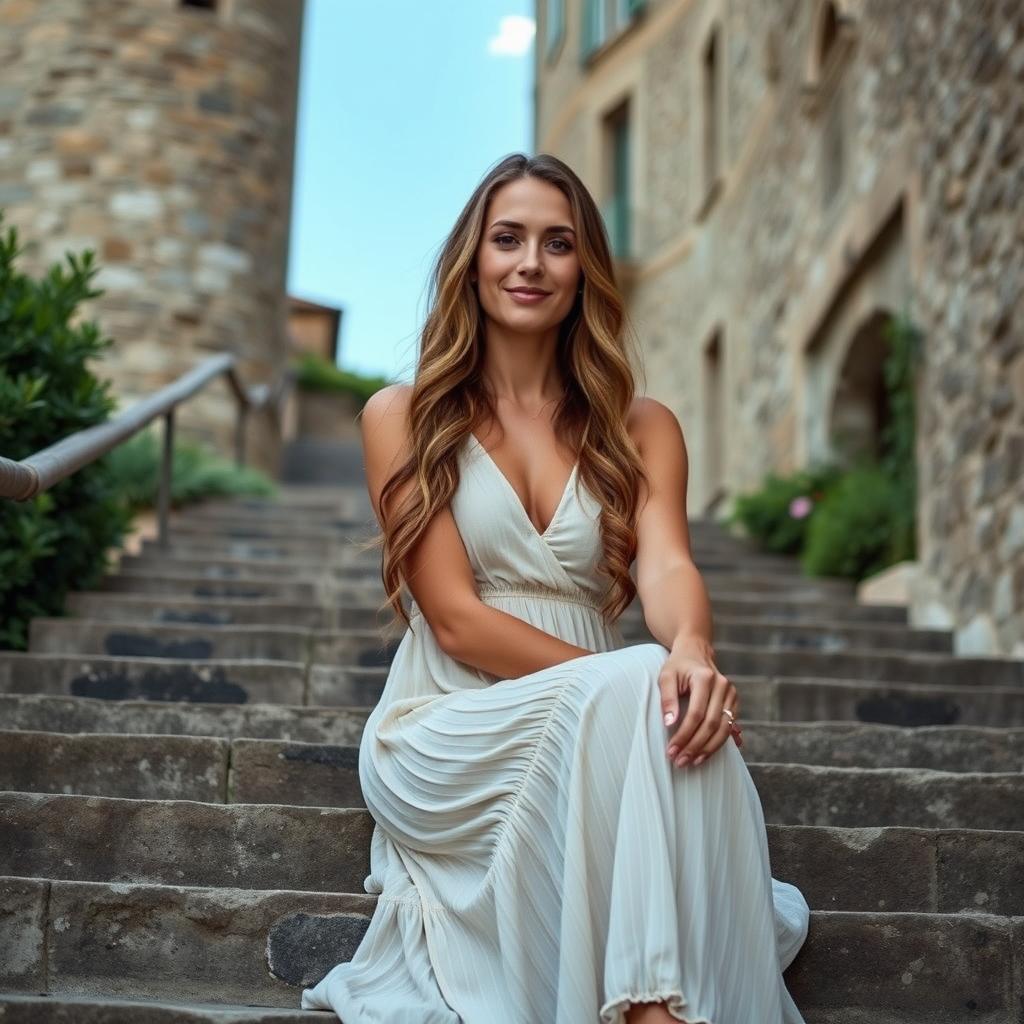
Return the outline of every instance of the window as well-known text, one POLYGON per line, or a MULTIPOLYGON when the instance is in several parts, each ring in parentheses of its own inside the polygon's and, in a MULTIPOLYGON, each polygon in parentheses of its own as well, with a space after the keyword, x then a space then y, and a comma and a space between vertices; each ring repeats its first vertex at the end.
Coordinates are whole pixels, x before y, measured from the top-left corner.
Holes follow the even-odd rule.
POLYGON ((844 136, 843 89, 837 86, 833 94, 822 126, 821 141, 821 163, 822 201, 825 208, 829 207, 842 188, 844 173, 844 136))
POLYGON ((704 470, 705 510, 713 510, 723 495, 724 474, 725 396, 723 360, 723 331, 717 328, 704 348, 703 413, 704 442, 703 446, 704 470))
POLYGON ((721 117, 720 61, 719 30, 716 25, 710 32, 704 48, 701 71, 702 83, 702 106, 703 136, 702 140, 704 183, 704 191, 706 195, 714 186, 720 174, 720 144, 719 140, 721 117))
POLYGON ((546 56, 550 59, 563 41, 565 26, 565 0, 548 0, 545 11, 546 16, 545 47, 546 56))
POLYGON ((629 104, 627 100, 614 110, 604 119, 604 148, 606 191, 607 198, 602 211, 613 254, 616 259, 627 260, 633 256, 631 243, 632 227, 631 221, 630 128, 629 104))
POLYGON ((820 24, 818 42, 818 66, 823 69, 827 64, 834 50, 838 35, 838 19, 834 3, 827 2, 820 16, 820 24))
POLYGON ((645 0, 583 0, 582 9, 581 42, 581 61, 586 62, 593 53, 629 26, 645 6, 645 0))

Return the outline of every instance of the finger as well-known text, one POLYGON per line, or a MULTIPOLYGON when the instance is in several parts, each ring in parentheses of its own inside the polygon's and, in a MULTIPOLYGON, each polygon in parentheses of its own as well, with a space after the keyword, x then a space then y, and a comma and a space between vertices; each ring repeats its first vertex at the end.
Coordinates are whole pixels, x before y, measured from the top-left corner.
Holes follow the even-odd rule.
POLYGON ((721 673, 716 672, 704 718, 687 743, 681 746, 676 758, 677 764, 682 756, 687 755, 691 761, 701 753, 710 739, 717 734, 722 722, 729 721, 723 713, 723 705, 730 695, 729 682, 721 673))
POLYGON ((700 750, 693 762, 693 767, 697 767, 704 762, 713 754, 725 743, 732 731, 732 729, 725 716, 722 716, 723 721, 723 725, 718 728, 713 736, 701 751, 700 750))
POLYGON ((663 669, 659 675, 658 682, 662 715, 666 725, 670 725, 676 721, 679 715, 679 686, 676 674, 672 669, 663 669))
POLYGON ((703 720, 705 715, 714 676, 713 670, 700 668, 691 672, 688 677, 688 700, 685 713, 678 728, 671 738, 669 744, 669 757, 673 758, 681 753, 683 747, 690 739, 703 720))

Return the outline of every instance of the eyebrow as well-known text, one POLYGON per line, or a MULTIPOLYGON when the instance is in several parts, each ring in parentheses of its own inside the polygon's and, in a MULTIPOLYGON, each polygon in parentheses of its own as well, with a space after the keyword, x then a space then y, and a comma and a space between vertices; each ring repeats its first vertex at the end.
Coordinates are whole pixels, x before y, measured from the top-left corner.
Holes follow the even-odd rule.
MULTIPOLYGON (((494 222, 488 230, 498 226, 507 226, 521 230, 525 230, 525 225, 519 222, 508 220, 499 220, 494 222)), ((557 232, 566 232, 575 234, 574 229, 567 225, 553 225, 545 229, 546 233, 557 232)))

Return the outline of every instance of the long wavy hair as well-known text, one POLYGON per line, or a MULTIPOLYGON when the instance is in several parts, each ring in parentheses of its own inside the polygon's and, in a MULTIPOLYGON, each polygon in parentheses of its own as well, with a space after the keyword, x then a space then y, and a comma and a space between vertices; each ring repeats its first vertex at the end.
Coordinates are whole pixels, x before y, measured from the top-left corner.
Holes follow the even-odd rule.
POLYGON ((485 340, 485 320, 470 275, 483 233, 488 204, 496 189, 528 175, 552 184, 566 194, 573 216, 584 288, 559 328, 556 357, 566 388, 553 416, 554 432, 577 454, 579 479, 599 501, 603 555, 597 570, 609 581, 600 610, 607 623, 617 618, 633 599, 637 590, 629 572, 637 547, 635 523, 645 472, 638 450, 626 430, 626 418, 636 391, 630 356, 639 352, 616 281, 608 238, 600 211, 586 187, 569 166, 553 155, 515 153, 502 159, 481 179, 442 246, 432 270, 426 317, 409 405, 410 458, 384 483, 380 498, 382 528, 363 548, 383 546, 381 576, 387 596, 377 611, 390 607, 412 629, 410 618, 402 603, 403 564, 435 514, 448 504, 459 483, 458 452, 478 421, 498 423, 494 399, 482 374, 485 340), (399 508, 391 509, 398 489, 413 477, 417 481, 399 508))

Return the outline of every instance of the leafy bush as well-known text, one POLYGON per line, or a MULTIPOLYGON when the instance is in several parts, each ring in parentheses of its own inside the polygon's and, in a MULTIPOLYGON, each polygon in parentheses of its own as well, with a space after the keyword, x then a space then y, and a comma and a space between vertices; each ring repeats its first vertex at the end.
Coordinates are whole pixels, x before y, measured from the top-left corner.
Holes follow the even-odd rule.
MULTIPOLYGON (((107 421, 117 402, 109 393, 109 382, 100 380, 87 368, 88 359, 98 357, 113 343, 93 321, 71 324, 78 304, 103 293, 90 287, 96 273, 91 250, 79 257, 67 252, 67 268, 56 263, 38 281, 14 268, 20 251, 15 227, 0 236, 0 455, 19 461, 75 432, 107 421)), ((108 569, 107 551, 122 541, 131 518, 110 473, 109 456, 89 464, 41 494, 23 503, 0 498, 0 647, 21 650, 26 648, 28 623, 32 617, 62 615, 68 590, 92 588, 108 569)))
MULTIPOLYGON (((249 467, 238 467, 233 461, 220 456, 198 443, 185 440, 175 440, 172 463, 171 486, 171 505, 179 506, 213 496, 254 495, 264 496, 276 494, 276 487, 272 480, 260 471, 249 467)), ((162 456, 162 439, 154 428, 150 428, 131 437, 109 453, 112 471, 119 488, 133 511, 156 507, 162 456)))
POLYGON ((736 523, 765 550, 777 553, 792 554, 801 551, 809 524, 815 517, 819 502, 842 473, 835 465, 821 465, 786 476, 768 474, 757 491, 737 496, 729 517, 729 522, 736 523))
POLYGON ((905 520, 904 494, 900 485, 879 466, 868 464, 849 470, 826 495, 809 525, 801 563, 805 572, 812 575, 842 576, 859 580, 914 555, 913 547, 907 545, 906 531, 894 530, 894 523, 905 520))
POLYGON ((387 378, 379 376, 365 376, 342 369, 330 362, 312 353, 304 353, 293 362, 297 386, 305 390, 325 392, 342 392, 351 394, 358 399, 361 406, 374 393, 390 383, 387 378))

